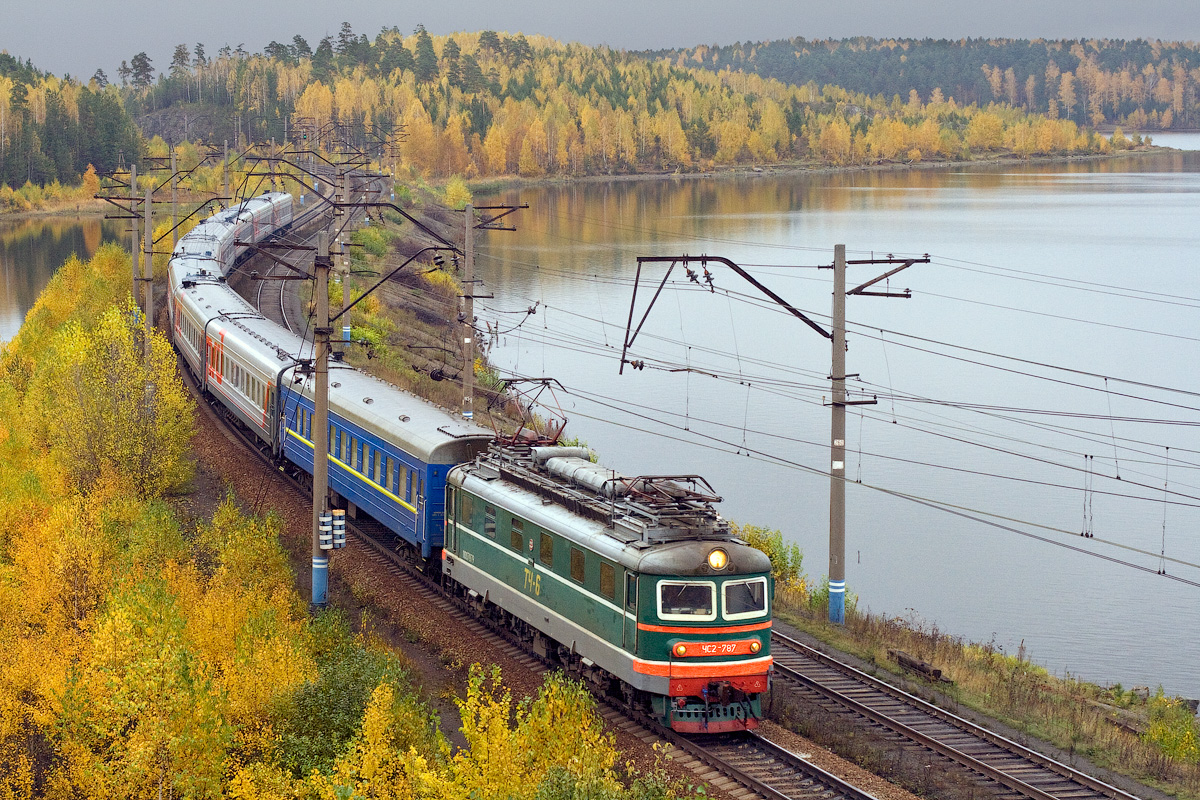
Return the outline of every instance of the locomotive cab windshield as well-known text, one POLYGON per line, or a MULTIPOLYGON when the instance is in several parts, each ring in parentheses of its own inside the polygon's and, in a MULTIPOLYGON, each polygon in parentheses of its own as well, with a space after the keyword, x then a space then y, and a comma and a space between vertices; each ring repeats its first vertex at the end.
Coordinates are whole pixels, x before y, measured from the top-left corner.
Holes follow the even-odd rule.
POLYGON ((701 582, 660 581, 659 585, 658 608, 659 618, 664 620, 697 621, 710 621, 716 619, 715 584, 711 582, 701 582))
POLYGON ((723 617, 727 620, 741 620, 765 616, 768 610, 767 591, 767 581, 764 576, 752 579, 726 582, 723 586, 723 617))

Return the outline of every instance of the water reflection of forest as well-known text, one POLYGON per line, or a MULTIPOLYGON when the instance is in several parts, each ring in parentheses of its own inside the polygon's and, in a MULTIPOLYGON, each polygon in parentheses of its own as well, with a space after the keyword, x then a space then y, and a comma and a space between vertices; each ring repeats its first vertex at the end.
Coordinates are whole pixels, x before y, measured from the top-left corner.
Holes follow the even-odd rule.
MULTIPOLYGON (((1062 175, 1130 174, 1130 162, 1136 160, 1136 172, 1181 172, 1184 159, 1196 158, 1196 154, 1168 152, 1119 158, 1031 164, 1012 159, 985 166, 818 173, 783 172, 724 176, 713 179, 681 178, 639 182, 635 192, 626 181, 592 182, 540 187, 519 191, 519 199, 530 203, 530 209, 522 212, 526 227, 544 232, 552 248, 556 243, 573 248, 601 242, 607 245, 643 242, 647 228, 670 229, 684 239, 711 240, 713 217, 754 219, 764 232, 790 225, 787 212, 817 211, 835 213, 871 208, 879 210, 910 208, 921 191, 970 187, 976 190, 1018 186, 1027 191, 1062 191, 1062 175), (643 223, 651 216, 660 221, 655 227, 643 223), (674 220, 674 224, 662 225, 664 219, 674 220)), ((506 243, 496 241, 488 246, 501 251, 506 243)))
POLYGON ((73 254, 89 258, 104 241, 120 240, 122 236, 120 224, 97 217, 76 218, 38 218, 0 222, 0 340, 10 339, 21 321, 57 268, 73 254))

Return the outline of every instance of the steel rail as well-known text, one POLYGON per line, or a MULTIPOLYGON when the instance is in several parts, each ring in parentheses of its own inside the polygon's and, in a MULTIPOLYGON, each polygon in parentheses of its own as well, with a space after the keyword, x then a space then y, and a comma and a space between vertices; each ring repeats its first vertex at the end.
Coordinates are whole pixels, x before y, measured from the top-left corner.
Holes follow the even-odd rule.
MULTIPOLYGON (((892 699, 899 700, 911 708, 936 719, 1067 780, 1114 800, 1140 800, 1133 795, 963 718, 844 663, 801 642, 776 631, 772 635, 773 642, 794 653, 840 673, 892 699)), ((1061 796, 1037 787, 952 745, 902 722, 883 712, 781 662, 776 650, 775 674, 797 682, 873 721, 961 764, 1025 796, 1038 800, 1061 800, 1061 796)))

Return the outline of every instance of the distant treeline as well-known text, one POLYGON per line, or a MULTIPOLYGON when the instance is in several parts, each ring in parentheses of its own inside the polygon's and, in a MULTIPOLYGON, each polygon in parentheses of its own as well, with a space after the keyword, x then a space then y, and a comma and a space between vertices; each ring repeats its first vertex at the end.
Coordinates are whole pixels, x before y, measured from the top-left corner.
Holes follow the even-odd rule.
POLYGON ((28 61, 22 62, 6 53, 0 53, 0 186, 19 187, 27 183, 50 186, 57 182, 76 184, 90 163, 100 172, 114 170, 123 158, 126 162, 139 156, 143 139, 125 108, 119 91, 93 79, 87 85, 69 77, 61 79, 37 69, 28 61))
POLYGON ((388 27, 371 39, 344 23, 338 35, 324 38, 315 47, 298 35, 288 43, 273 41, 260 54, 225 47, 211 55, 202 45, 177 45, 168 71, 157 76, 145 53, 138 53, 118 70, 125 102, 147 132, 172 142, 201 133, 201 120, 209 120, 209 136, 280 140, 302 122, 313 129, 335 120, 365 144, 377 136, 392 137, 401 166, 428 177, 561 176, 703 170, 726 165, 805 161, 839 165, 893 161, 1093 153, 1127 142, 1099 138, 1073 113, 1054 119, 1003 98, 981 104, 957 102, 942 91, 906 92, 898 98, 809 82, 800 86, 750 73, 720 70, 685 59, 647 59, 621 51, 488 31, 433 37, 419 24, 410 36, 388 27))
POLYGON ((1098 39, 1076 40, 970 39, 882 39, 858 37, 845 39, 812 40, 800 38, 642 52, 638 55, 652 59, 668 59, 679 65, 748 71, 792 84, 833 84, 850 91, 876 96, 906 98, 913 89, 924 99, 937 89, 961 105, 1000 102, 1089 124, 1116 123, 1137 129, 1193 127, 1200 123, 1197 113, 1197 87, 1200 83, 1200 47, 1192 43, 1098 39))

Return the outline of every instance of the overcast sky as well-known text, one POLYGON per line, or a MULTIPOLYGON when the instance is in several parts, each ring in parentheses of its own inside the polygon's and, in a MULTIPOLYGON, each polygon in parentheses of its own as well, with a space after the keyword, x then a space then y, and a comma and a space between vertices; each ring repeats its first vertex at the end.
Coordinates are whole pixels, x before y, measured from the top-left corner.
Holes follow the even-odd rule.
POLYGON ((410 0, 343 0, 334 3, 311 0, 140 0, 0 0, 0 48, 51 72, 87 78, 100 66, 113 78, 118 64, 142 50, 149 54, 158 72, 165 72, 175 44, 203 42, 211 55, 225 43, 258 52, 272 39, 287 43, 298 32, 314 47, 325 34, 336 34, 343 20, 372 38, 382 27, 394 25, 408 34, 420 22, 433 34, 484 30, 546 34, 558 39, 630 49, 642 49, 805 36, 814 38, 868 35, 881 37, 1148 38, 1200 41, 1200 2, 1196 0, 853 0, 592 0, 460 0, 417 3, 410 0))

